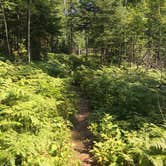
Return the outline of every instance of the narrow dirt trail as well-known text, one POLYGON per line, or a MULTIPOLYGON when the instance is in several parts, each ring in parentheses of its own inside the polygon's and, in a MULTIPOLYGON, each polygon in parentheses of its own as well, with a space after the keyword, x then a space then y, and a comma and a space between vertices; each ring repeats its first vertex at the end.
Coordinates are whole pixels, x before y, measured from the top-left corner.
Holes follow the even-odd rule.
POLYGON ((76 120, 74 127, 72 131, 72 140, 74 145, 75 157, 76 160, 80 160, 82 164, 81 166, 93 166, 93 161, 89 151, 91 148, 93 138, 92 135, 88 129, 88 119, 90 112, 90 104, 84 93, 82 92, 78 89, 74 90, 76 91, 80 98, 79 107, 79 111, 75 116, 75 122, 76 120))

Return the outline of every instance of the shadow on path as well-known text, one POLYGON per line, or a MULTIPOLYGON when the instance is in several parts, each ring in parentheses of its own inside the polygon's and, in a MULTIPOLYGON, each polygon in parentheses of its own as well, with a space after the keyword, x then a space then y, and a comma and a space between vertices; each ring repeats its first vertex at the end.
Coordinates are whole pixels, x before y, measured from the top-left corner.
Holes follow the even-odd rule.
POLYGON ((85 94, 82 92, 77 88, 74 89, 78 95, 80 99, 79 104, 79 111, 75 116, 75 124, 72 130, 72 140, 74 145, 75 157, 75 158, 80 160, 82 162, 82 166, 94 166, 92 157, 89 151, 90 151, 92 145, 93 139, 93 137, 91 133, 88 129, 88 119, 91 111, 90 106, 90 104, 85 94))

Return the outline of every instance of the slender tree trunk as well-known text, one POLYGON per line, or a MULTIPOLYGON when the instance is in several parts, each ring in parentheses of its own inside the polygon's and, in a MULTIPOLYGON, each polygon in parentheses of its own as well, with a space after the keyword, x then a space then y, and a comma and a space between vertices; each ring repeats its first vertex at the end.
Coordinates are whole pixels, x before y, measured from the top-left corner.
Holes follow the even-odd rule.
POLYGON ((120 49, 119 53, 118 66, 120 67, 121 66, 122 56, 122 44, 120 44, 120 49))
MULTIPOLYGON (((159 37, 158 44, 158 48, 157 59, 156 57, 157 61, 156 65, 158 65, 158 61, 162 60, 161 59, 161 38, 162 34, 161 29, 161 25, 159 25, 159 37)), ((158 8, 159 12, 159 16, 161 16, 161 12, 160 3, 159 5, 159 10, 158 8)))
POLYGON ((31 0, 28 0, 28 61, 30 64, 31 60, 31 33, 30 35, 31 31, 31 8, 30 10, 31 6, 31 0))
POLYGON ((86 30, 85 30, 84 34, 85 32, 85 54, 87 60, 88 58, 89 51, 88 48, 88 34, 86 30))
MULTIPOLYGON (((54 35, 55 34, 51 33, 50 38, 50 42, 49 46, 52 53, 54 50, 54 35)), ((54 5, 54 0, 50 0, 50 1, 51 14, 54 12, 52 8, 54 5)))
POLYGON ((3 17, 5 28, 6 39, 8 52, 9 56, 11 53, 11 51, 9 42, 9 38, 8 27, 7 23, 6 18, 4 7, 2 3, 2 1, 0 1, 1 10, 2 10, 3 17))
POLYGON ((159 35, 158 48, 157 56, 156 61, 156 65, 158 65, 158 61, 162 60, 161 59, 161 28, 159 26, 159 35))
POLYGON ((68 31, 67 35, 67 39, 68 49, 69 54, 72 54, 73 50, 73 30, 72 25, 73 27, 72 23, 72 19, 70 18, 68 21, 67 31, 68 31))
POLYGON ((135 61, 135 40, 136 40, 134 36, 132 39, 132 59, 131 61, 134 65, 135 61))
POLYGON ((101 49, 101 64, 104 65, 105 63, 105 50, 104 45, 101 49))
POLYGON ((54 52, 54 48, 53 50, 54 44, 54 37, 55 36, 51 35, 50 40, 50 45, 49 45, 51 49, 51 52, 54 52))
POLYGON ((64 0, 64 9, 65 13, 67 9, 67 4, 66 0, 64 0))

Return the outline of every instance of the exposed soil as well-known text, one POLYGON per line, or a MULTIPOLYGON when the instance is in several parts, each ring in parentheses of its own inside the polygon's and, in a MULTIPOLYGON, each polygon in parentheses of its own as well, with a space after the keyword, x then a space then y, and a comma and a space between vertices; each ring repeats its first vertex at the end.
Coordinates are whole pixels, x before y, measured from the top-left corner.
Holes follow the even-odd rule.
POLYGON ((76 159, 81 161, 82 165, 83 166, 94 166, 92 157, 91 156, 89 151, 90 151, 93 139, 91 132, 88 129, 88 119, 90 112, 90 104, 84 93, 76 89, 76 91, 78 94, 80 98, 79 106, 79 110, 78 114, 75 115, 75 123, 74 127, 72 131, 72 138, 74 146, 75 156, 76 159))

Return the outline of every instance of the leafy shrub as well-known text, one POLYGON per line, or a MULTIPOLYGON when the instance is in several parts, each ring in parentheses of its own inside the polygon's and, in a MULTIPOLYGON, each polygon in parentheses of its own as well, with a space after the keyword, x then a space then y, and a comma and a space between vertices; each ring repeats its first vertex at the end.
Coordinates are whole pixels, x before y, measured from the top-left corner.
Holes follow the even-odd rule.
POLYGON ((34 165, 43 166, 47 165, 66 166, 70 162, 72 154, 70 139, 70 132, 68 128, 70 126, 69 117, 75 113, 74 98, 74 93, 69 95, 68 92, 69 87, 65 79, 55 78, 48 75, 38 68, 30 65, 22 66, 16 66, 9 64, 0 61, 0 132, 0 165, 9 166, 34 165))
POLYGON ((162 165, 164 166, 166 161, 165 154, 166 153, 165 146, 166 139, 165 134, 165 127, 161 126, 165 124, 166 93, 166 89, 165 85, 166 81, 166 73, 162 72, 162 79, 159 71, 155 70, 146 71, 142 66, 138 69, 134 68, 128 68, 106 67, 96 70, 90 69, 84 66, 76 71, 76 78, 83 90, 85 90, 91 102, 92 107, 94 111, 90 121, 90 128, 96 139, 92 152, 97 162, 101 165, 138 165, 142 166, 147 165, 147 166, 156 165, 154 166, 162 165))
POLYGON ((138 131, 125 131, 118 126, 119 125, 114 124, 112 117, 107 114, 99 121, 91 124, 90 128, 93 133, 97 139, 94 143, 94 147, 92 151, 97 162, 102 165, 108 165, 112 166, 115 165, 119 166, 127 165, 152 166, 150 165, 159 166, 164 166, 166 162, 165 153, 166 155, 166 133, 165 126, 161 126, 159 127, 153 124, 146 124, 138 131))
POLYGON ((44 70, 46 72, 51 75, 55 76, 59 75, 57 76, 63 77, 61 78, 68 76, 66 77, 72 76, 72 78, 76 70, 80 68, 80 66, 87 66, 96 69, 98 64, 96 62, 90 60, 86 60, 81 56, 75 55, 59 54, 49 53, 47 56, 47 61, 46 63, 40 62, 42 63, 38 63, 38 66, 44 70), (93 65, 92 61, 93 62, 95 63, 93 65))
POLYGON ((18 45, 18 49, 13 51, 13 52, 15 59, 15 60, 17 63, 24 62, 27 60, 27 55, 26 57, 27 53, 27 50, 25 44, 25 40, 22 40, 18 45))
POLYGON ((77 67, 81 65, 82 61, 81 57, 79 57, 74 55, 58 54, 50 53, 49 52, 47 61, 45 63, 41 62, 39 63, 38 61, 37 65, 50 75, 54 76, 58 76, 62 78, 72 76, 73 72, 77 67))
MULTIPOLYGON (((161 106, 164 113, 165 105, 165 100, 166 90, 164 87, 162 88, 159 87, 161 83, 160 80, 160 76, 159 72, 155 71, 151 71, 147 72, 143 71, 143 69, 138 70, 134 69, 119 69, 115 67, 110 68, 105 68, 96 71, 84 69, 83 71, 79 72, 80 83, 82 88, 86 91, 91 101, 94 110, 106 113, 110 113, 114 115, 118 121, 129 120, 131 127, 139 128, 142 122, 146 121, 159 123, 163 121, 164 115, 161 114, 161 106), (133 123, 133 121, 137 121, 137 124, 133 123)), ((165 81, 166 75, 163 75, 163 82, 165 81)))

